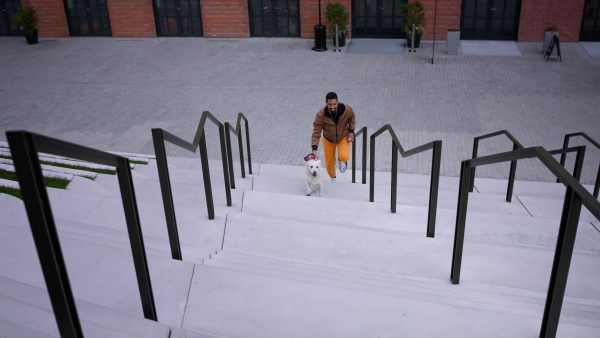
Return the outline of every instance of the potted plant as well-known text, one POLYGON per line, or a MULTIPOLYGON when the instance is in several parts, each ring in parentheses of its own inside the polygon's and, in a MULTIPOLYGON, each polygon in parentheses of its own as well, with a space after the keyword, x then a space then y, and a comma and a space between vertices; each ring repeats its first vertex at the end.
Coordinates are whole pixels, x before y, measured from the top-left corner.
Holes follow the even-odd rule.
POLYGON ((18 26, 24 31, 26 39, 28 44, 36 44, 38 41, 38 18, 37 11, 32 7, 20 7, 14 17, 13 15, 13 19, 18 26))
POLYGON ((421 2, 418 0, 417 1, 406 3, 400 6, 401 11, 402 23, 402 29, 406 32, 407 36, 407 42, 408 46, 411 46, 412 36, 412 31, 413 23, 415 27, 414 47, 417 48, 419 47, 421 37, 423 33, 426 22, 424 7, 421 2))
POLYGON ((554 35, 558 37, 560 33, 558 27, 559 26, 554 25, 545 28, 544 36, 543 49, 543 53, 546 53, 548 47, 554 35))
POLYGON ((460 40, 460 29, 458 28, 449 28, 446 30, 446 34, 447 54, 450 55, 458 55, 458 51, 460 40))
POLYGON ((338 1, 339 2, 328 3, 326 7, 325 16, 328 21, 328 24, 331 35, 335 44, 335 40, 336 24, 338 27, 338 37, 339 47, 344 46, 345 44, 345 38, 348 32, 349 14, 345 7, 342 3, 338 1))

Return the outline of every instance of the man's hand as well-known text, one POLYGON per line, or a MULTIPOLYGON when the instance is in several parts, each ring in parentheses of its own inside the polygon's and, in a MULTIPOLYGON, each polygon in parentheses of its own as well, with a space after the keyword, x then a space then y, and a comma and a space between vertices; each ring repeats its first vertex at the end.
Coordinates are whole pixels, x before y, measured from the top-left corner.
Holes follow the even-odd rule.
POLYGON ((354 138, 354 134, 353 133, 349 133, 348 137, 348 141, 351 142, 353 142, 354 138))

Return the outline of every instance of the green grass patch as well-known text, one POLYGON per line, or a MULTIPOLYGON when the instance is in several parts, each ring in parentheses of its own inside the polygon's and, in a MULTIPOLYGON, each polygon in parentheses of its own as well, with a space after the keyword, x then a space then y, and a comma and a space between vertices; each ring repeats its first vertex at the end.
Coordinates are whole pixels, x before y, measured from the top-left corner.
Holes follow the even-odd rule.
MULTIPOLYGON (((66 188, 70 182, 69 180, 63 178, 49 177, 44 177, 44 181, 47 188, 48 187, 62 189, 66 188)), ((17 176, 15 172, 9 171, 0 168, 0 178, 8 180, 17 181, 17 176)), ((12 188, 7 188, 10 189, 12 188)))
POLYGON ((7 159, 12 159, 12 157, 4 155, 0 155, 0 158, 7 159))
POLYGON ((67 164, 53 162, 47 161, 40 161, 41 164, 51 165, 53 166, 72 169, 82 170, 99 173, 104 174, 114 175, 116 174, 116 170, 108 169, 99 169, 82 166, 67 164))
POLYGON ((149 163, 147 162, 136 160, 130 160, 130 163, 137 164, 147 165, 149 163))
POLYGON ((22 197, 20 189, 12 188, 1 186, 0 187, 0 193, 3 193, 14 196, 20 199, 22 199, 22 197))

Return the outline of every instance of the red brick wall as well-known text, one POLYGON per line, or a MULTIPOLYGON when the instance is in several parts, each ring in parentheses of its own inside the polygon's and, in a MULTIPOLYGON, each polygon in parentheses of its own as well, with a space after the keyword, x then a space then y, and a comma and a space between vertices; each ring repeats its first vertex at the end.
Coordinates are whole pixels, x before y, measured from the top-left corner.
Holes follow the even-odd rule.
POLYGON ((213 37, 226 38, 245 38, 250 37, 250 27, 248 7, 248 0, 230 0, 226 1, 220 0, 200 0, 201 7, 204 37, 209 38, 213 37))
POLYGON ((107 0, 110 22, 113 37, 156 37, 156 31, 152 0, 107 0))
POLYGON ((35 8, 38 14, 39 20, 39 37, 68 37, 69 35, 68 27, 66 19, 66 14, 64 8, 63 0, 21 0, 22 7, 27 7, 31 6, 35 8))
MULTIPOLYGON (((318 8, 319 2, 318 0, 300 0, 301 38, 314 38, 314 26, 319 24, 318 8)), ((345 6, 347 11, 350 12, 349 29, 351 32, 352 22, 352 0, 321 0, 321 24, 327 26, 327 21, 325 17, 325 11, 328 3, 340 1, 345 6)), ((329 32, 326 38, 330 38, 329 32)), ((350 32, 347 37, 351 37, 350 32)), ((326 31, 329 31, 329 26, 326 31)))
POLYGON ((437 0, 437 12, 436 9, 436 0, 421 0, 421 2, 425 8, 426 20, 426 25, 423 38, 425 40, 433 40, 434 36, 434 22, 435 24, 435 40, 446 40, 446 28, 460 28, 461 11, 462 1, 460 0, 437 0), (437 13, 437 21, 436 18, 436 11, 437 13))
POLYGON ((585 2, 581 0, 522 0, 521 15, 520 19, 518 41, 530 42, 543 41, 544 28, 553 25, 557 25, 559 29, 561 41, 578 41, 581 27, 582 18, 585 2))

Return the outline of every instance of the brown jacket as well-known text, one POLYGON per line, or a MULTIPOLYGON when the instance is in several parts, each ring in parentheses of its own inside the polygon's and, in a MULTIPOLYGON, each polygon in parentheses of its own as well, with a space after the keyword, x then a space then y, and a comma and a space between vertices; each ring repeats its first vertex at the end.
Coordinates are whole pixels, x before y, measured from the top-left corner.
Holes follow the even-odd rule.
POLYGON ((351 106, 342 104, 341 101, 338 106, 338 110, 337 125, 333 120, 335 113, 332 117, 327 110, 327 106, 317 112, 313 125, 314 125, 312 136, 312 141, 311 145, 313 150, 316 150, 319 144, 321 132, 325 138, 331 142, 339 142, 342 138, 347 137, 349 133, 354 133, 355 123, 355 114, 351 106))

